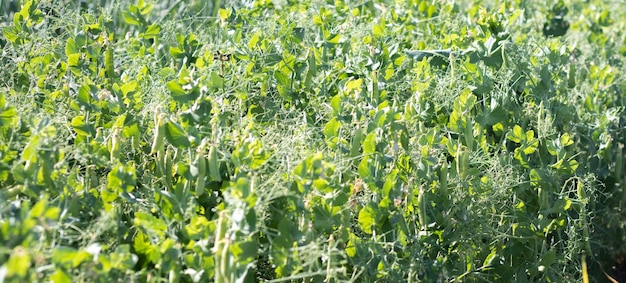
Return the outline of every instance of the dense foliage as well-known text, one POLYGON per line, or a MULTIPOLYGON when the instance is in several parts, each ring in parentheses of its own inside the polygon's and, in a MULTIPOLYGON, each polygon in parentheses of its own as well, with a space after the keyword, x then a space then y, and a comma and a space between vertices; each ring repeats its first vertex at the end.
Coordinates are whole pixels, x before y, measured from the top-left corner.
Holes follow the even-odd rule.
POLYGON ((0 282, 252 282, 256 281, 337 282, 606 282, 607 276, 618 277, 620 268, 610 269, 626 250, 624 211, 620 209, 626 202, 625 140, 626 4, 619 1, 489 1, 349 0, 149 1, 2 1, 0 28, 0 282))

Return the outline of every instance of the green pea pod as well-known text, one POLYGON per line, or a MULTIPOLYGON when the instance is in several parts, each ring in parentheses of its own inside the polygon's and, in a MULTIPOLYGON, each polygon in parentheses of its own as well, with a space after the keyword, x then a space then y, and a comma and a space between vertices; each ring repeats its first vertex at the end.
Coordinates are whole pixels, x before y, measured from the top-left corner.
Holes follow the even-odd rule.
POLYGON ((424 189, 420 187, 419 194, 417 199, 417 203, 419 211, 418 215, 418 219, 423 230, 424 229, 425 229, 428 224, 428 220, 426 207, 427 203, 426 193, 424 189))
POLYGON ((440 190, 441 194, 447 197, 448 193, 448 165, 446 161, 441 167, 440 172, 439 178, 440 184, 440 190))
POLYGON ((195 190, 196 196, 200 196, 204 193, 205 187, 206 164, 207 163, 206 158, 201 152, 197 154, 195 162, 197 167, 198 173, 195 190))
POLYGON ((473 126, 473 122, 470 117, 468 117, 466 122, 466 126, 464 130, 464 135, 467 147, 471 150, 475 149, 474 148, 473 126))
POLYGON ((107 39, 105 46, 106 44, 105 59, 105 77, 111 79, 115 77, 114 62, 114 58, 112 42, 111 42, 107 39))
POLYGON ((111 162, 114 162, 119 160, 120 154, 120 144, 119 139, 120 131, 119 129, 115 129, 111 136, 111 140, 109 145, 110 157, 111 162))
POLYGON ((162 149, 163 149, 164 146, 165 130, 163 122, 163 118, 162 115, 155 112, 154 118, 155 128, 154 132, 153 141, 150 154, 153 154, 157 152, 162 149))
POLYGON ((209 176, 212 181, 220 182, 222 180, 221 178, 221 174, 219 168, 219 160, 215 146, 211 146, 211 148, 209 152, 208 165, 209 172, 209 176))
POLYGON ((570 63, 569 67, 568 76, 568 87, 570 88, 574 88, 576 85, 576 71, 575 67, 573 63, 570 63))
POLYGON ((359 155, 363 137, 363 130, 359 127, 355 132, 354 136, 352 140, 350 152, 350 157, 354 158, 355 157, 359 155))
POLYGON ((215 267, 214 278, 214 282, 218 283, 222 283, 229 282, 228 257, 228 239, 225 238, 228 228, 227 211, 219 211, 219 217, 217 221, 214 246, 212 251, 214 255, 215 267))
POLYGON ((171 155, 170 150, 167 150, 164 157, 165 170, 164 171, 166 188, 170 189, 171 188, 173 187, 172 182, 172 163, 173 163, 171 155))

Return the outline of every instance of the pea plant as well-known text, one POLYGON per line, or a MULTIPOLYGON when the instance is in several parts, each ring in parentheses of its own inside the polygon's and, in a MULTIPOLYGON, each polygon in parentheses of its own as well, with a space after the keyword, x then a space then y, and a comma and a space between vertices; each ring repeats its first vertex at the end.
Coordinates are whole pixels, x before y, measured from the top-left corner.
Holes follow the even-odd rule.
POLYGON ((288 1, 151 1, 59 1, 0 1, 0 83, 0 282, 110 282, 602 282, 623 280, 626 231, 622 207, 626 201, 624 66, 626 62, 626 17, 618 2, 534 1, 288 1))

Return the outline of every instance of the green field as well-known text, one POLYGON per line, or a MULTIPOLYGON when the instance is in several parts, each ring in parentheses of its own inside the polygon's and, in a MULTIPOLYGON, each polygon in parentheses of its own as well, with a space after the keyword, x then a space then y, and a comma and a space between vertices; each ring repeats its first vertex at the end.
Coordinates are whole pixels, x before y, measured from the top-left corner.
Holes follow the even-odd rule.
POLYGON ((236 0, 38 1, 0 0, 0 282, 575 282, 618 282, 626 279, 626 149, 626 1, 607 1, 385 0, 236 0))

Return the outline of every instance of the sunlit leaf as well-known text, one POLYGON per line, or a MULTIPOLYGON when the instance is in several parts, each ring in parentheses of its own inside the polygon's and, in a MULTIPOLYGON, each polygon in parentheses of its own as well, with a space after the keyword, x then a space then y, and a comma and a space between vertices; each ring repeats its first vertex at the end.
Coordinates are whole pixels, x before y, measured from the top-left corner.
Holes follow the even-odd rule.
POLYGON ((341 126, 341 122, 340 122, 335 118, 337 117, 333 117, 326 125, 323 130, 324 134, 328 140, 329 139, 335 137, 337 137, 339 130, 341 126))
POLYGON ((180 148, 187 148, 191 146, 189 138, 186 132, 180 124, 168 120, 165 124, 165 136, 168 142, 173 145, 180 148))
POLYGON ((95 129, 93 125, 86 122, 84 116, 80 115, 73 118, 72 119, 71 124, 72 128, 76 131, 77 134, 85 136, 91 136, 95 135, 95 129))
POLYGON ((363 232, 364 232, 371 235, 373 230, 376 226, 377 219, 378 217, 376 209, 368 205, 364 207, 359 211, 358 216, 358 222, 359 226, 363 232))
POLYGON ((366 154, 370 154, 376 152, 377 134, 373 131, 368 134, 363 142, 363 153, 366 154))

